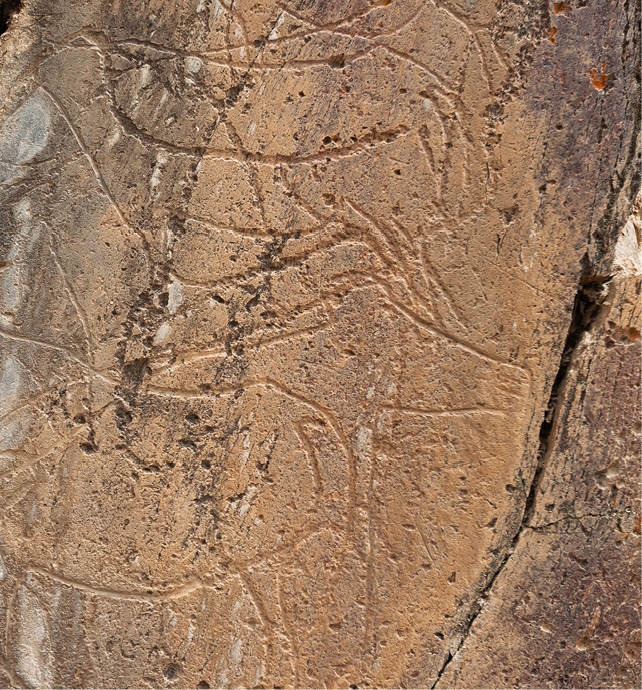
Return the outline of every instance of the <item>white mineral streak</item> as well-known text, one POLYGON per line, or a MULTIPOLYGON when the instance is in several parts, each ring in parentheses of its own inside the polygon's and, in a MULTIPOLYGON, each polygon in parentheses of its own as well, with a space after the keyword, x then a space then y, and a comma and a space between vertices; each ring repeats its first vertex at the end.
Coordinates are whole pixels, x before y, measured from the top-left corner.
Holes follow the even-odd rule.
POLYGON ((54 686, 50 634, 47 626, 46 615, 37 597, 30 590, 23 586, 18 590, 17 599, 19 613, 17 617, 17 640, 15 645, 16 667, 17 673, 29 688, 50 688, 54 686))
POLYGON ((641 244, 642 232, 642 220, 640 216, 640 208, 642 205, 642 194, 639 194, 634 205, 634 211, 630 216, 621 233, 615 248, 615 265, 621 269, 626 275, 642 275, 642 248, 641 244))

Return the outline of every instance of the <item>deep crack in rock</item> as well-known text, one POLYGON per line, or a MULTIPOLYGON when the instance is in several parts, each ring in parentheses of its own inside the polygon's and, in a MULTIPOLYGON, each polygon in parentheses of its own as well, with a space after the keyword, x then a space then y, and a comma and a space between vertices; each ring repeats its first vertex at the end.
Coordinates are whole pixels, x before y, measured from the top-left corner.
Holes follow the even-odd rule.
POLYGON ((545 411, 539 434, 539 446, 537 454, 537 465, 527 493, 521 522, 502 559, 475 602, 453 654, 449 652, 431 688, 436 687, 452 661, 465 643, 475 621, 483 609, 487 596, 491 591, 495 582, 512 556, 524 530, 530 529, 530 523, 541 476, 546 466, 546 457, 550 450, 551 436, 554 429, 554 423, 560 409, 562 389, 577 348, 581 346, 583 336, 592 330, 607 296, 607 286, 612 276, 586 276, 581 279, 575 295, 571 319, 559 363, 545 411))

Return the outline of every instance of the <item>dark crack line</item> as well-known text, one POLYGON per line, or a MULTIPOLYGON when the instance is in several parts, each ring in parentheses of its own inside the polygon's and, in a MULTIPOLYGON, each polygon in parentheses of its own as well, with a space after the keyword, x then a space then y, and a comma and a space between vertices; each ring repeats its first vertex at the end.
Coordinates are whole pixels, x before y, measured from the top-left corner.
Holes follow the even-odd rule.
POLYGON ((561 412, 562 394, 569 370, 575 354, 582 343, 584 334, 591 331, 594 327, 608 294, 607 286, 613 276, 586 276, 581 278, 575 296, 571 320, 562 352, 557 373, 554 380, 539 434, 538 462, 525 505, 522 527, 529 526, 534 510, 534 505, 542 474, 546 466, 551 449, 551 439, 561 412))
POLYGON ((580 278, 575 297, 572 315, 558 367, 540 429, 536 468, 529 487, 520 524, 500 562, 473 604, 456 648, 454 652, 449 651, 431 689, 436 687, 452 661, 458 654, 468 638, 473 624, 483 609, 486 599, 498 577, 513 554, 522 535, 526 529, 533 529, 530 524, 534 511, 535 499, 539 489, 543 472, 552 448, 551 442, 563 407, 564 398, 562 394, 569 370, 575 354, 582 345, 583 335, 594 328, 607 296, 606 286, 613 276, 585 276, 580 278))
POLYGON ((622 509, 624 510, 609 511, 602 513, 586 513, 579 515, 566 515, 554 521, 535 526, 531 525, 527 525, 528 529, 534 532, 543 532, 552 527, 555 527, 566 522, 579 522, 590 519, 604 519, 623 518, 631 514, 630 509, 622 509))

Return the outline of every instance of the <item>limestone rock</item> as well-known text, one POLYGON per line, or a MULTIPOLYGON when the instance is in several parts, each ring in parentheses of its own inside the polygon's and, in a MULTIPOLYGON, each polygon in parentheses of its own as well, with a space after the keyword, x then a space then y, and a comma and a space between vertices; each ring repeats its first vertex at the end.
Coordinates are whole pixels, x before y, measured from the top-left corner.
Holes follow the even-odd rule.
POLYGON ((558 687, 635 685, 640 676, 639 487, 639 207, 639 6, 626 0, 553 3, 500 0, 144 0, 24 0, 1 4, 14 11, 0 40, 0 684, 6 687, 558 687))

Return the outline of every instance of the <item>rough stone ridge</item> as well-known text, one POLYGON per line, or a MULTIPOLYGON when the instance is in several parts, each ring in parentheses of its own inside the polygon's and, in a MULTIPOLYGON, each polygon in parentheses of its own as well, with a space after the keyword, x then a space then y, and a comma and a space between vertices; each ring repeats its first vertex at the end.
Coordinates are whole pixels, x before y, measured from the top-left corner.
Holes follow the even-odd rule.
POLYGON ((110 0, 6 0, 0 3, 0 688, 410 687, 638 687, 640 683, 640 7, 629 0, 110 0))

